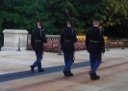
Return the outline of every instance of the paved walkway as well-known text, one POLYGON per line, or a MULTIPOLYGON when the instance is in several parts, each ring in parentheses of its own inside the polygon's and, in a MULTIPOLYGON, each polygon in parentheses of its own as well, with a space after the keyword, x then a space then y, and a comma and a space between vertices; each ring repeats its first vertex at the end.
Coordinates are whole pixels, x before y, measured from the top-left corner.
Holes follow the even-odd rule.
POLYGON ((44 53, 43 64, 45 71, 44 73, 38 73, 38 71, 36 71, 33 75, 30 71, 30 70, 29 66, 34 62, 35 56, 34 52, 32 51, 19 51, 21 52, 15 51, 1 51, 0 54, 0 91, 128 91, 128 64, 128 49, 123 50, 121 49, 110 49, 112 50, 106 52, 103 56, 103 60, 102 64, 98 70, 98 74, 102 77, 101 78, 100 80, 93 81, 89 79, 88 71, 90 70, 88 59, 88 53, 85 51, 79 51, 75 53, 76 57, 72 72, 74 73, 74 76, 69 78, 64 77, 62 72, 63 68, 63 55, 57 55, 57 53, 48 53, 46 52, 44 53))

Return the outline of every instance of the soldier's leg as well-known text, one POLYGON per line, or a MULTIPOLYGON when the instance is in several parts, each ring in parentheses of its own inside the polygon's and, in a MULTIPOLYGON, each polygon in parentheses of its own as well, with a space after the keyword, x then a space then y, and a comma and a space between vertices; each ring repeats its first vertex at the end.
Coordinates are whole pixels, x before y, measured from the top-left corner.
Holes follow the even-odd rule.
POLYGON ((89 54, 90 63, 91 71, 93 71, 93 68, 95 64, 95 58, 94 54, 89 53, 91 54, 89 54))
POLYGON ((73 52, 69 52, 68 55, 68 59, 67 66, 67 70, 70 70, 73 63, 74 62, 73 57, 73 52))
POLYGON ((96 74, 96 70, 97 70, 101 63, 101 55, 97 54, 99 55, 94 55, 95 61, 94 65, 91 72, 88 74, 90 74, 90 78, 93 80, 96 80, 100 78, 101 77, 96 74))
POLYGON ((39 64, 40 67, 42 65, 40 64, 39 63, 41 63, 42 57, 42 52, 36 51, 35 52, 36 56, 36 60, 33 65, 29 66, 31 67, 31 72, 34 73, 34 69, 37 65, 38 67, 38 64, 39 64))
POLYGON ((68 76, 67 73, 67 66, 68 56, 67 52, 64 52, 64 62, 65 66, 63 70, 64 75, 67 77, 68 76))
POLYGON ((37 66, 36 63, 38 60, 38 53, 39 52, 35 51, 36 56, 36 60, 33 64, 33 65, 30 66, 32 74, 33 72, 34 74, 34 68, 37 66))
POLYGON ((64 52, 64 65, 65 63, 64 71, 68 70, 67 69, 67 66, 68 54, 67 52, 64 52))
POLYGON ((73 76, 73 73, 71 73, 71 67, 74 61, 73 60, 73 52, 69 52, 68 55, 68 56, 67 69, 67 75, 69 76, 73 76))
POLYGON ((66 52, 65 54, 64 52, 65 62, 65 67, 63 72, 66 77, 73 76, 73 75, 70 71, 71 66, 73 62, 73 55, 72 57, 73 53, 71 52, 66 52))
POLYGON ((37 67, 39 63, 40 63, 42 59, 42 52, 36 51, 37 58, 33 65, 36 67, 36 65, 37 67))
POLYGON ((92 72, 96 72, 96 71, 100 65, 101 63, 101 54, 97 54, 96 56, 95 54, 95 63, 92 70, 94 71, 92 72))
POLYGON ((40 72, 44 72, 44 69, 42 67, 41 61, 38 65, 38 71, 40 72))

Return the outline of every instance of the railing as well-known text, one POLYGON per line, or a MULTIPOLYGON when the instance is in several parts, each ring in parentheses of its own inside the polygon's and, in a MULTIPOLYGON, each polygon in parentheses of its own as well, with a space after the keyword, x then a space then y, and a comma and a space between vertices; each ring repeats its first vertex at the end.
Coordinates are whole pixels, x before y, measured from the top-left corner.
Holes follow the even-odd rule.
MULTIPOLYGON (((47 35, 46 38, 47 36, 47 41, 49 41, 45 44, 44 45, 44 51, 51 52, 60 52, 61 51, 60 42, 60 36, 58 35, 47 35)), ((126 47, 128 47, 128 39, 114 39, 106 37, 104 37, 105 40, 106 50, 109 50, 109 48, 115 48, 119 47, 123 49, 126 47)), ((86 49, 85 42, 85 36, 77 36, 78 40, 79 41, 75 43, 75 49, 78 50, 85 50, 86 49)), ((29 50, 33 49, 31 47, 30 39, 31 41, 31 35, 28 35, 28 39, 27 48, 29 50)))
POLYGON ((47 42, 48 43, 44 44, 44 51, 52 52, 56 52, 60 51, 60 36, 58 35, 48 35, 46 36, 47 38, 47 42))
MULTIPOLYGON (((44 51, 53 52, 59 52, 61 48, 60 43, 60 35, 48 35, 46 36, 47 38, 47 42, 48 43, 44 44, 44 51)), ((83 39, 82 37, 82 39, 78 37, 78 41, 79 42, 75 43, 75 49, 77 50, 81 50, 86 49, 85 42, 83 39)), ((28 35, 28 38, 27 49, 30 50, 32 49, 31 44, 31 40, 30 42, 31 38, 31 35, 28 35)))
POLYGON ((120 39, 110 38, 109 38, 107 43, 106 41, 106 48, 120 48, 125 49, 123 48, 128 47, 128 39, 122 39, 124 38, 120 39))

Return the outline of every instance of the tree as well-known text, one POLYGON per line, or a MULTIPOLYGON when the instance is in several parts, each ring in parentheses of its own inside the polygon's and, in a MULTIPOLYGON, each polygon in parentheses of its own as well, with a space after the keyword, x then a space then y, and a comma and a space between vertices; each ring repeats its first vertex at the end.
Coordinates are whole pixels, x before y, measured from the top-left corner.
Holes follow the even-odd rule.
POLYGON ((128 26, 128 1, 126 0, 0 0, 0 31, 6 28, 10 28, 17 29, 15 28, 22 29, 26 29, 31 33, 34 27, 35 28, 36 27, 36 23, 38 20, 42 20, 43 21, 43 25, 45 29, 47 34, 60 34, 60 30, 66 25, 67 16, 66 15, 65 10, 68 10, 71 17, 71 19, 75 27, 77 34, 82 34, 83 31, 92 25, 92 21, 94 16, 97 16, 101 18, 101 26, 107 36, 114 36, 118 37, 121 35, 126 37, 127 35, 128 37, 128 30, 127 32, 128 26))
POLYGON ((101 6, 99 10, 100 16, 102 20, 101 23, 102 21, 102 26, 105 30, 106 35, 111 36, 122 37, 124 36, 125 38, 127 34, 128 36, 128 32, 126 31, 128 28, 127 24, 128 22, 128 14, 127 10, 128 12, 128 6, 127 8, 128 4, 128 1, 126 0, 102 0, 101 6))
POLYGON ((2 17, 1 19, 2 23, 1 22, 2 29, 6 28, 10 28, 17 29, 17 28, 22 29, 26 29, 31 31, 35 26, 36 20, 37 22, 37 17, 35 11, 36 6, 34 6, 35 0, 5 0, 1 1, 1 8, 0 12, 2 17))

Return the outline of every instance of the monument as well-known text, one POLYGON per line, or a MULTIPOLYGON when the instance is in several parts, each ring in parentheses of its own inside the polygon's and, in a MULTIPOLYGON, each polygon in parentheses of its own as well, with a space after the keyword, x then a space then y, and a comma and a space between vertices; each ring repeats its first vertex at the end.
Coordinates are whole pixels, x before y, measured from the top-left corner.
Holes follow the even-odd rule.
POLYGON ((28 31, 26 30, 10 29, 5 29, 4 31, 3 29, 4 37, 4 46, 0 49, 3 50, 26 50, 27 41, 27 37, 28 31))

